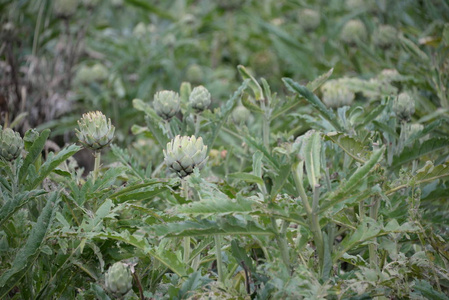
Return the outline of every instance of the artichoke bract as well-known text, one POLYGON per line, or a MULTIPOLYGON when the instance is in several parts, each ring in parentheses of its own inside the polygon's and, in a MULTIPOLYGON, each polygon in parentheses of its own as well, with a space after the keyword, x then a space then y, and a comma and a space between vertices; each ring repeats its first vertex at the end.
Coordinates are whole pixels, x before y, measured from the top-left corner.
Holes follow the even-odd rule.
POLYGON ((7 161, 12 161, 18 158, 24 146, 24 143, 18 132, 16 132, 9 128, 2 129, 2 126, 0 126, 0 157, 7 161))
POLYGON ((106 116, 101 112, 98 111, 94 112, 90 112, 83 114, 82 118, 78 122, 79 130, 76 129, 76 135, 82 145, 93 150, 99 150, 103 148, 109 144, 112 140, 114 136, 115 127, 111 124, 111 120, 106 118, 106 116))
POLYGON ((202 111, 207 108, 208 108, 211 103, 211 96, 210 92, 203 86, 202 85, 195 87, 192 91, 189 97, 189 101, 192 108, 198 111, 202 111))
POLYGON ((182 178, 191 174, 195 169, 201 170, 204 166, 207 160, 207 146, 204 145, 201 137, 197 138, 194 136, 179 136, 179 135, 167 144, 166 150, 163 150, 166 165, 178 174, 178 176, 182 178))
POLYGON ((126 265, 120 262, 117 262, 111 266, 108 270, 105 276, 105 284, 107 289, 111 292, 122 296, 126 294, 131 290, 132 286, 132 274, 130 268, 126 265))
POLYGON ((179 112, 180 108, 180 98, 177 92, 164 90, 156 93, 154 99, 153 105, 156 112, 159 116, 166 120, 170 120, 175 114, 179 112))

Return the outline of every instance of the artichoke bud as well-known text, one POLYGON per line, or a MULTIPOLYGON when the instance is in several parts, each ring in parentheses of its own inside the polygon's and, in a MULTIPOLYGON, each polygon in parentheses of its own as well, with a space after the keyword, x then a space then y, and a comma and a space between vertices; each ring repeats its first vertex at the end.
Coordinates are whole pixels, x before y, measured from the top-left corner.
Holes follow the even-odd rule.
POLYGON ((73 15, 76 11, 78 6, 79 0, 56 0, 54 3, 53 9, 55 13, 58 17, 65 18, 67 18, 73 15))
POLYGON ((246 123, 249 118, 251 114, 251 113, 245 106, 241 105, 239 105, 233 110, 232 115, 231 115, 234 122, 238 124, 246 123))
POLYGON ((204 73, 201 67, 202 66, 200 66, 196 64, 193 64, 189 66, 186 72, 186 75, 187 81, 191 82, 193 84, 198 84, 202 83, 204 77, 204 73))
POLYGON ((130 268, 126 265, 121 262, 117 262, 111 266, 108 270, 105 276, 105 284, 108 290, 114 294, 122 296, 126 294, 131 290, 132 286, 132 274, 130 268))
POLYGON ((82 118, 78 122, 79 130, 76 129, 76 134, 81 144, 85 145, 84 146, 93 150, 99 150, 103 148, 109 144, 112 140, 114 136, 115 127, 111 124, 111 120, 106 118, 106 116, 101 112, 97 111, 95 112, 90 112, 83 114, 82 118))
POLYGON ((91 9, 97 6, 100 2, 100 0, 83 0, 83 2, 84 6, 85 6, 90 9, 91 9))
POLYGON ((204 166, 207 160, 207 146, 204 145, 201 137, 197 138, 194 136, 179 136, 179 135, 167 144, 166 150, 163 150, 166 165, 178 174, 178 176, 182 178, 191 174, 195 168, 201 170, 204 166))
POLYGON ((24 146, 24 143, 19 133, 9 128, 2 129, 0 125, 0 157, 7 161, 12 161, 18 158, 24 146))
POLYGON ((409 121, 412 115, 414 114, 415 110, 415 106, 414 99, 407 93, 402 91, 394 101, 393 104, 393 110, 397 117, 402 121, 409 121))
POLYGON ((390 47, 396 43, 397 39, 397 30, 393 27, 389 25, 380 25, 374 33, 373 36, 373 41, 375 45, 381 48, 386 49, 390 47))
POLYGON ((321 89, 323 93, 322 99, 324 103, 327 107, 334 108, 338 108, 344 106, 348 106, 352 104, 354 100, 355 96, 354 92, 353 92, 346 86, 337 80, 332 80, 327 82, 323 85, 321 89))
POLYGON ((154 97, 153 105, 156 112, 159 116, 166 120, 169 120, 179 112, 180 108, 180 98, 177 92, 164 90, 156 93, 154 97))
POLYGON ((314 30, 320 25, 321 19, 319 12, 316 11, 311 9, 302 9, 298 14, 297 18, 300 25, 301 25, 304 30, 309 32, 314 30))
POLYGON ((198 111, 202 111, 209 107, 211 103, 211 96, 210 92, 203 86, 202 85, 195 87, 192 91, 190 95, 189 100, 190 103, 192 108, 198 111))
POLYGON ((363 22, 361 20, 355 19, 347 22, 344 26, 341 33, 341 39, 345 42, 352 45, 356 44, 357 41, 365 39, 367 35, 367 31, 365 26, 363 22))

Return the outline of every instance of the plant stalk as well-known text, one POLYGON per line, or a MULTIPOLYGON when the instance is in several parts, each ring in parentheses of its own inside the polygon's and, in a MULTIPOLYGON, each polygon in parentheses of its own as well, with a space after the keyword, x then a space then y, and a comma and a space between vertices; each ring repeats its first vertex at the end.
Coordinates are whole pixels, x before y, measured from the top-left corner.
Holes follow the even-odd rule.
MULTIPOLYGON (((370 265, 373 269, 374 268, 379 265, 377 249, 377 245, 375 244, 369 244, 368 248, 369 250, 369 259, 370 265)), ((372 200, 369 212, 369 217, 376 221, 377 221, 378 216, 378 212, 380 204, 380 202, 377 196, 374 196, 372 200)), ((374 241, 377 242, 377 238, 374 238, 374 241)))
POLYGON ((101 151, 97 150, 96 150, 94 154, 95 160, 93 175, 93 181, 95 182, 97 180, 99 173, 101 157, 101 151))
MULTIPOLYGON (((188 236, 183 238, 183 245, 184 253, 183 258, 185 264, 186 262, 186 265, 189 261, 191 250, 190 244, 191 240, 190 236, 188 236)), ((182 178, 181 180, 182 190, 183 188, 184 198, 187 200, 189 200, 189 189, 187 181, 185 178, 182 178)))
POLYGON ((214 235, 215 244, 216 250, 217 272, 218 270, 218 280, 222 283, 224 283, 224 278, 223 265, 221 251, 221 236, 217 235, 214 235))

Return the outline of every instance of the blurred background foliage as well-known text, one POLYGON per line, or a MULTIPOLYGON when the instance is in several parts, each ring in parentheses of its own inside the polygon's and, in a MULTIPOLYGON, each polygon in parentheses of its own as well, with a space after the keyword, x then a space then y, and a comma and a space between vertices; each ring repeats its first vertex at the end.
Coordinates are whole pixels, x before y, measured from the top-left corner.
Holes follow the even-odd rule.
POLYGON ((116 143, 128 144, 135 138, 128 133, 132 125, 143 117, 131 106, 134 97, 149 102, 156 91, 163 89, 179 90, 181 82, 188 81, 195 85, 203 84, 212 92, 214 108, 228 98, 241 81, 236 68, 239 64, 247 66, 256 76, 266 78, 273 89, 282 93, 284 89, 280 78, 286 76, 301 82, 309 81, 333 68, 333 78, 348 77, 375 78, 385 69, 394 69, 409 76, 400 80, 401 84, 418 91, 418 117, 449 107, 447 95, 449 31, 448 27, 449 5, 446 1, 429 0, 425 1, 412 0, 392 1, 381 0, 249 1, 191 1, 183 0, 161 1, 125 0, 104 1, 48 0, 25 0, 9 1, 1 0, 0 15, 2 41, 0 51, 0 88, 1 124, 16 120, 15 127, 22 132, 32 127, 51 128, 54 139, 59 145, 75 140, 72 130, 81 114, 91 110, 100 110, 111 117, 117 129, 116 143), (361 23, 361 32, 356 28, 344 28, 350 20, 361 23))

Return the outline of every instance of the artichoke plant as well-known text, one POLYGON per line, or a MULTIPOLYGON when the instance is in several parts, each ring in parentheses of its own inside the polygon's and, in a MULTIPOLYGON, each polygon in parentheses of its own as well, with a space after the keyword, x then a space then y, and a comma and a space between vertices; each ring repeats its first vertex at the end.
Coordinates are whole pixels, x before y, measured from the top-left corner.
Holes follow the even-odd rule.
POLYGON ((16 159, 20 154, 24 146, 24 143, 18 132, 16 132, 9 128, 2 129, 2 126, 0 126, 0 157, 7 161, 12 161, 16 159))
POLYGON ((164 90, 156 93, 154 99, 153 105, 156 112, 159 116, 166 120, 169 120, 180 111, 180 98, 177 92, 164 90))
POLYGON ((114 294, 122 296, 126 294, 131 290, 132 286, 132 274, 130 268, 126 265, 121 262, 117 262, 111 266, 108 270, 105 276, 105 284, 107 289, 114 294))
POLYGON ((202 85, 195 87, 192 91, 189 97, 189 101, 191 105, 192 108, 198 111, 202 111, 208 107, 211 103, 211 95, 207 89, 203 86, 202 85))
POLYGON ((62 18, 67 18, 71 16, 76 12, 79 2, 79 0, 55 0, 54 3, 53 9, 56 15, 62 18))
POLYGON ((98 111, 94 112, 90 112, 83 114, 82 118, 78 122, 79 130, 76 129, 76 134, 81 144, 82 144, 86 147, 96 151, 101 149, 108 145, 112 140, 114 136, 115 127, 111 124, 111 120, 106 118, 106 116, 101 112, 98 111))
POLYGON ((182 178, 191 174, 195 168, 201 170, 204 166, 207 160, 207 146, 204 145, 201 137, 197 138, 194 136, 179 136, 179 135, 167 144, 166 150, 163 150, 166 165, 178 174, 178 176, 182 178))

